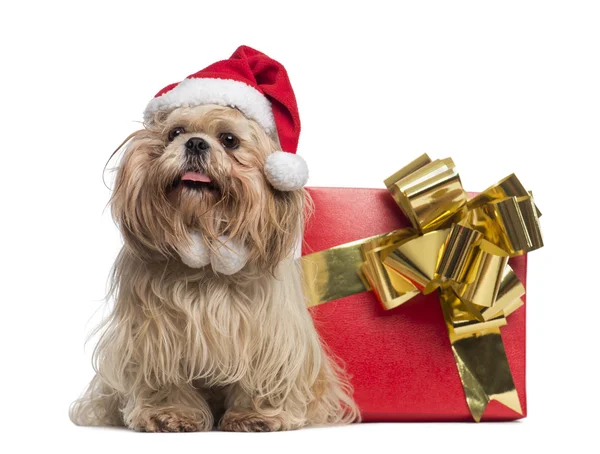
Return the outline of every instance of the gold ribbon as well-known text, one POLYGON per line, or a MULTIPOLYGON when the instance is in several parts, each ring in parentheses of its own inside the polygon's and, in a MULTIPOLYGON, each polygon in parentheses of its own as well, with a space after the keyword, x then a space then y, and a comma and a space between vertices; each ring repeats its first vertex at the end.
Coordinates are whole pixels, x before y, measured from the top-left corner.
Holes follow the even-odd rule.
POLYGON ((532 198, 513 173, 469 201, 451 158, 433 161, 425 154, 385 180, 386 187, 413 226, 304 256, 302 261, 309 304, 313 306, 371 289, 385 309, 396 308, 417 295, 438 292, 454 355, 468 405, 474 419, 479 422, 490 400, 496 400, 521 414, 522 410, 507 360, 499 328, 507 323, 505 318, 523 304, 524 287, 508 264, 508 259, 539 248, 543 245, 539 224, 540 213, 532 198))

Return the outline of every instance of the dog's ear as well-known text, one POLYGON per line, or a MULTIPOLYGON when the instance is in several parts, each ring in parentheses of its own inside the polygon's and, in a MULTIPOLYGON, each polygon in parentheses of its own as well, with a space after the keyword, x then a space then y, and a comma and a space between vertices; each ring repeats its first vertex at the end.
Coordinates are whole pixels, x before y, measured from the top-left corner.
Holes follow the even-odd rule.
POLYGON ((257 265, 260 269, 273 271, 281 261, 292 256, 298 244, 302 231, 304 216, 311 211, 312 204, 307 192, 303 188, 308 176, 308 169, 302 158, 294 153, 282 152, 278 142, 260 130, 254 134, 258 151, 257 155, 262 155, 261 162, 256 163, 263 168, 264 181, 259 186, 254 179, 244 180, 244 184, 239 193, 249 201, 247 205, 249 209, 246 216, 242 216, 240 220, 243 224, 242 230, 246 235, 245 241, 249 249, 249 261, 257 265))
POLYGON ((256 255, 257 264, 262 268, 273 271, 282 260, 293 256, 302 232, 304 215, 310 205, 310 200, 305 190, 299 189, 292 191, 284 191, 272 190, 268 198, 261 222, 261 229, 257 232, 261 237, 252 239, 257 248, 256 255))
POLYGON ((169 256, 175 253, 171 245, 179 243, 179 239, 184 238, 186 234, 185 227, 179 223, 171 204, 167 200, 164 188, 169 182, 160 180, 161 175, 152 173, 151 159, 162 151, 165 143, 150 130, 141 130, 132 134, 124 144, 124 153, 117 171, 115 186, 110 202, 112 215, 122 233, 125 244, 138 255, 143 257, 158 253, 165 256, 169 256))

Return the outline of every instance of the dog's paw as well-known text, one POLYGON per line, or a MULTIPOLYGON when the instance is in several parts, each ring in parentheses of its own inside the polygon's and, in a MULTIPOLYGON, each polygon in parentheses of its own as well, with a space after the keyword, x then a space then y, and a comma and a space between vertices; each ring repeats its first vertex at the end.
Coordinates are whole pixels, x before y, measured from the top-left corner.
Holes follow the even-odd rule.
POLYGON ((223 416, 218 426, 219 430, 233 432, 270 432, 284 430, 281 419, 277 417, 269 417, 252 412, 227 411, 223 416))
POLYGON ((193 414, 188 414, 180 413, 171 409, 170 411, 161 411, 151 412, 144 415, 136 420, 131 422, 130 427, 131 429, 142 432, 193 432, 210 430, 209 424, 203 421, 199 421, 193 414))

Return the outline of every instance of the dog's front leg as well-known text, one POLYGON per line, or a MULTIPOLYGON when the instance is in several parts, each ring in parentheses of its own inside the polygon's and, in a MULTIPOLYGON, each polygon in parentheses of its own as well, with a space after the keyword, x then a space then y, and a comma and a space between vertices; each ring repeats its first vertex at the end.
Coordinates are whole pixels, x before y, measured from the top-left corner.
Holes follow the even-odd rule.
POLYGON ((149 387, 141 386, 126 399, 126 403, 123 413, 124 420, 127 426, 135 431, 154 432, 184 432, 207 431, 212 430, 214 422, 212 413, 208 404, 200 392, 190 384, 186 384, 178 386, 171 385, 155 391, 149 387))
POLYGON ((268 432, 297 429, 306 425, 306 419, 303 417, 296 418, 290 413, 282 408, 276 408, 271 406, 265 405, 256 406, 256 401, 244 391, 240 385, 232 385, 228 390, 225 404, 227 409, 218 424, 218 429, 223 431, 240 432, 268 432))

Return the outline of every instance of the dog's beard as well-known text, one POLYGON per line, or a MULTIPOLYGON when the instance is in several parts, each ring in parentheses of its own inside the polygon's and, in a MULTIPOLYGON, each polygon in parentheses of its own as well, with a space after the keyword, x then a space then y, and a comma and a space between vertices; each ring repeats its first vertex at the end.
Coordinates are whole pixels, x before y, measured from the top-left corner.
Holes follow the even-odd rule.
POLYGON ((262 269, 272 269, 284 258, 290 255, 300 228, 305 195, 303 191, 280 192, 273 189, 264 178, 263 170, 266 157, 278 148, 276 143, 254 122, 245 118, 238 110, 217 106, 203 106, 192 108, 182 108, 156 118, 152 125, 133 134, 128 142, 117 176, 115 189, 111 202, 113 214, 122 231, 127 246, 146 259, 158 259, 176 256, 175 250, 189 241, 189 231, 196 230, 211 244, 221 235, 243 242, 249 250, 248 263, 262 269), (193 137, 203 138, 210 147, 209 151, 196 157, 186 152, 186 142, 193 137), (237 149, 227 149, 219 140, 219 135, 226 132, 235 134, 240 140, 237 149), (167 135, 177 126, 185 130, 170 142, 167 135))

